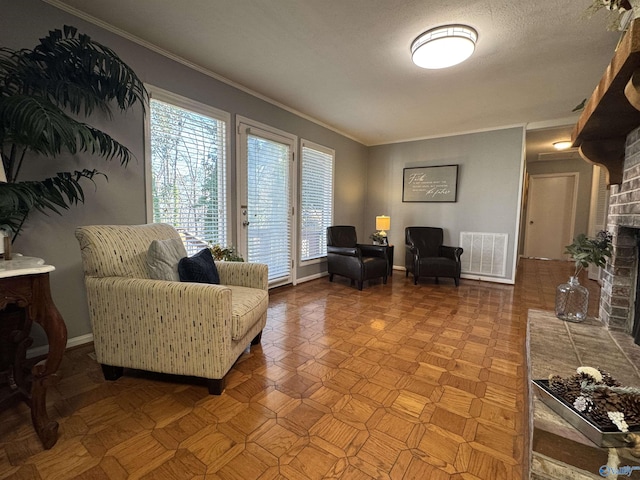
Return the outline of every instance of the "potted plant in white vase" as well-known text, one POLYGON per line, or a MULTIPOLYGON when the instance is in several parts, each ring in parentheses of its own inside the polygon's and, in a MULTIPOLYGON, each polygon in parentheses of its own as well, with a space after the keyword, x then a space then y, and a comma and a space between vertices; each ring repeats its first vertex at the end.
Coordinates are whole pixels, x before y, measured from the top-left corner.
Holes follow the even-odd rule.
POLYGON ((377 231, 370 235, 370 239, 372 240, 374 245, 387 245, 388 243, 386 232, 382 231, 377 231))
POLYGON ((148 96, 143 84, 131 68, 111 49, 78 32, 74 27, 64 26, 63 30, 53 30, 32 49, 18 49, 0 48, 0 154, 2 159, 0 175, 4 181, 0 183, 0 230, 8 231, 15 240, 32 210, 58 213, 84 200, 83 183, 105 175, 93 168, 59 173, 54 176, 40 180, 21 181, 20 176, 24 163, 36 161, 49 161, 63 153, 100 156, 107 160, 118 159, 123 167, 134 157, 130 150, 106 133, 86 123, 86 119, 97 112, 110 118, 112 108, 123 112, 139 103, 144 109, 148 96))
POLYGON ((578 277, 581 271, 591 265, 604 267, 608 258, 612 256, 612 235, 604 230, 597 233, 596 238, 589 238, 582 234, 578 235, 572 244, 565 247, 565 253, 571 255, 575 263, 574 275, 570 277, 569 282, 558 286, 556 292, 555 312, 557 317, 563 320, 573 322, 582 322, 587 318, 588 302, 588 290, 578 282, 578 277))
POLYGON ((593 0, 586 13, 590 16, 602 9, 609 11, 609 18, 608 29, 613 31, 624 30, 632 21, 640 16, 640 0, 593 0))

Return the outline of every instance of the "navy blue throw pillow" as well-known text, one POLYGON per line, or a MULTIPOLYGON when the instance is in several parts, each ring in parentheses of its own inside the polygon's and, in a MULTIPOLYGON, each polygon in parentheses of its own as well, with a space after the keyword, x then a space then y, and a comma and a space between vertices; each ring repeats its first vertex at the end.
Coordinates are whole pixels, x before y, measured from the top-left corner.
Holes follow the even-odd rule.
POLYGON ((178 271, 181 282, 191 282, 215 284, 220 284, 220 280, 218 272, 211 253, 209 249, 205 248, 191 257, 186 257, 181 259, 178 264, 178 271))

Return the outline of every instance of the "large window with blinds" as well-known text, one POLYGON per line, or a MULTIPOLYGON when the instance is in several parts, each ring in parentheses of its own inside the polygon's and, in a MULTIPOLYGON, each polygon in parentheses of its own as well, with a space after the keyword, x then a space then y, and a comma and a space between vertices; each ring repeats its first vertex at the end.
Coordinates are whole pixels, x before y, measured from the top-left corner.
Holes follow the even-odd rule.
POLYGON ((227 113, 151 87, 150 113, 148 117, 150 164, 150 185, 153 222, 169 223, 175 227, 182 236, 188 253, 192 254, 211 244, 227 245, 228 235, 227 190, 227 127, 230 118, 227 113))
POLYGON ((301 152, 301 179, 300 232, 300 262, 312 262, 326 256, 326 228, 332 224, 333 216, 333 179, 335 152, 331 149, 316 144, 302 139, 301 152))

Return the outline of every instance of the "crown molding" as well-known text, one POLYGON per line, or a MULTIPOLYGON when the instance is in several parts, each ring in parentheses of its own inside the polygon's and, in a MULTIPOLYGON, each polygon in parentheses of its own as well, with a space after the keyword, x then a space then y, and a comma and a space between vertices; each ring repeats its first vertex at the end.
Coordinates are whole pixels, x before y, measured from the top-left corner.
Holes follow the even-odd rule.
POLYGON ((66 4, 59 0, 42 0, 43 2, 117 35, 196 71, 259 99, 343 136, 363 145, 368 146, 365 142, 349 134, 306 114, 251 89, 188 60, 178 55, 172 53, 154 44, 121 29, 113 25, 66 4))

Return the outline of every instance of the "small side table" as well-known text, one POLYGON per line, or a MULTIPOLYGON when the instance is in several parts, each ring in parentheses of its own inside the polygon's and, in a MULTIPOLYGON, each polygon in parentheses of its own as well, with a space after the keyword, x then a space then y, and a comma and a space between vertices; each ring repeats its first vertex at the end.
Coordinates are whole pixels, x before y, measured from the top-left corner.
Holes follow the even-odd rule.
POLYGON ((393 271, 394 249, 394 245, 382 245, 378 243, 374 243, 374 245, 385 247, 388 264, 388 268, 387 272, 388 276, 392 276, 393 275, 393 271))
POLYGON ((67 340, 66 326, 51 297, 50 291, 49 272, 55 270, 54 266, 44 264, 44 260, 38 258, 15 255, 10 261, 0 261, 0 407, 9 404, 9 398, 20 396, 30 405, 32 422, 45 450, 50 448, 57 442, 58 423, 49 419, 46 410, 46 389, 58 383, 59 377, 56 373, 62 360, 67 340), (31 375, 25 375, 26 351, 33 341, 30 334, 33 321, 42 326, 48 340, 49 350, 47 357, 34 365, 31 369, 31 375))
POLYGON ((388 267, 388 275, 391 276, 393 275, 393 271, 394 251, 394 245, 386 245, 387 249, 388 267))

